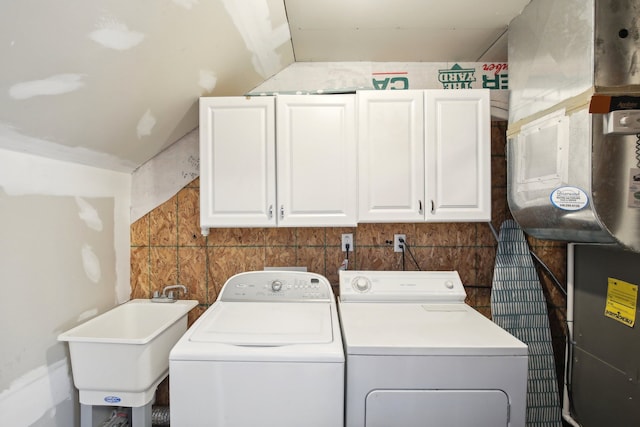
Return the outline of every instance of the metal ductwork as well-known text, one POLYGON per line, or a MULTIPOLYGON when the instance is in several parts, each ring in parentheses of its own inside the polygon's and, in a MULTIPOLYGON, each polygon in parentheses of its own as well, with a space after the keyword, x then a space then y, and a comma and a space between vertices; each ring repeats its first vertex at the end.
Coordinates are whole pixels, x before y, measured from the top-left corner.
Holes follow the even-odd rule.
POLYGON ((533 0, 509 25, 509 50, 510 106, 507 151, 508 167, 508 200, 513 217, 527 233, 537 238, 575 242, 618 243, 635 251, 640 251, 640 120, 640 26, 637 18, 640 14, 640 0, 617 1, 613 0, 533 0))

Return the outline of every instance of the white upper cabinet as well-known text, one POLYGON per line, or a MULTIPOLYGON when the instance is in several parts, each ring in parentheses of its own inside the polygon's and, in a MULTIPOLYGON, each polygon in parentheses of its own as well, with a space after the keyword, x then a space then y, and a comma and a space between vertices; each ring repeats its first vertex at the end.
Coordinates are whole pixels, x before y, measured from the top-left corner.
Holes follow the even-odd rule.
POLYGON ((275 127, 275 102, 273 97, 245 98, 241 97, 200 98, 200 221, 203 234, 208 234, 208 227, 276 226, 275 127))
POLYGON ((356 224, 356 191, 355 97, 351 95, 282 95, 275 97, 225 97, 200 98, 200 113, 201 227, 205 235, 211 227, 312 226, 352 226, 356 224))
POLYGON ((488 90, 437 90, 411 91, 368 91, 358 92, 359 221, 368 222, 437 221, 489 221, 491 213, 490 164, 490 115, 488 90))
POLYGON ((364 91, 354 95, 280 95, 276 97, 213 97, 200 99, 200 212, 203 235, 212 227, 329 226, 354 226, 358 222, 489 221, 491 216, 490 161, 490 118, 488 90, 399 90, 395 91, 364 91))
POLYGON ((425 92, 425 106, 426 166, 425 170, 427 211, 426 209, 426 221, 490 221, 491 217, 490 112, 489 90, 430 90, 425 92))
POLYGON ((424 166, 423 91, 366 91, 358 92, 358 188, 359 192, 358 215, 359 221, 373 222, 406 221, 422 221, 424 217, 424 166))
POLYGON ((355 226, 357 218, 357 178, 356 174, 357 162, 355 127, 355 95, 311 95, 307 96, 287 95, 278 95, 277 100, 277 160, 278 222, 280 226, 355 226))

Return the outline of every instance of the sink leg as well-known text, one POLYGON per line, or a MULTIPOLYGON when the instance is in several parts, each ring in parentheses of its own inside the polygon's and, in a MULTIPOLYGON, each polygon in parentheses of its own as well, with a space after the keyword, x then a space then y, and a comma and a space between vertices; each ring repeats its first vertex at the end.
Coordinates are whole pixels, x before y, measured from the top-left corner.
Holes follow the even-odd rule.
POLYGON ((93 413, 92 409, 93 409, 92 405, 90 405, 80 404, 80 423, 81 427, 92 427, 93 423, 93 413))
POLYGON ((141 407, 132 407, 132 427, 152 427, 152 402, 149 402, 148 404, 141 407))

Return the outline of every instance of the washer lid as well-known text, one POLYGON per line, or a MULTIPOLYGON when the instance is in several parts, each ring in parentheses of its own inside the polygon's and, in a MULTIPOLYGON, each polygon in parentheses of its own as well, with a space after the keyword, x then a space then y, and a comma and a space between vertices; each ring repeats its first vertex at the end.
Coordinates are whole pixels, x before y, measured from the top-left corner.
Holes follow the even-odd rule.
POLYGON ((191 335, 190 341, 197 342, 231 344, 241 346, 278 346, 298 344, 314 344, 331 343, 333 340, 330 303, 290 303, 238 302, 217 302, 204 320, 191 335))
POLYGON ((348 355, 521 355, 527 355, 527 346, 465 303, 448 304, 444 303, 422 304, 408 303, 353 303, 340 303, 339 307, 345 348, 348 355))

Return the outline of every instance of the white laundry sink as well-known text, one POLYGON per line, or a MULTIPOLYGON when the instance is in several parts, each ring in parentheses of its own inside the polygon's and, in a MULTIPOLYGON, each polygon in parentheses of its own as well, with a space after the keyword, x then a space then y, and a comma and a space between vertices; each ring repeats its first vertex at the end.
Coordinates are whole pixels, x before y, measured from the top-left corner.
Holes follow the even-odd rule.
POLYGON ((69 345, 74 383, 79 392, 80 403, 87 405, 106 405, 136 407, 144 406, 153 399, 156 387, 168 375, 169 353, 171 349, 187 329, 187 313, 199 303, 194 300, 179 300, 170 304, 161 304, 142 299, 136 299, 120 305, 58 336, 58 341, 67 341, 69 345))

